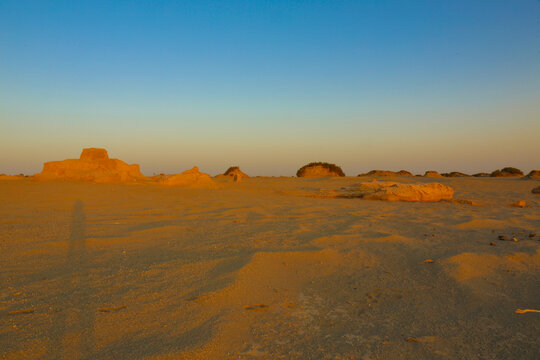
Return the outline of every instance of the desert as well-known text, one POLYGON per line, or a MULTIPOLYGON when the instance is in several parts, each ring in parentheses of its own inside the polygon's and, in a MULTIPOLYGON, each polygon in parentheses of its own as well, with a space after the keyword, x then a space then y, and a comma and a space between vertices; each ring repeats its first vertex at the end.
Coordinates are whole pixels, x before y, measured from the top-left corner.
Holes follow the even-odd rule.
POLYGON ((0 360, 540 360, 540 0, 453 1, 319 1, 174 1, 44 1, 0 0, 0 360))
POLYGON ((107 170, 113 183, 93 183, 94 176, 86 177, 87 181, 43 180, 24 177, 0 181, 1 246, 0 345, 2 359, 314 359, 509 358, 534 359, 538 353, 540 281, 540 198, 530 190, 539 184, 535 179, 455 177, 436 179, 437 200, 416 194, 432 187, 434 179, 427 177, 391 177, 391 181, 338 176, 294 178, 250 177, 234 183, 223 177, 212 178, 195 168, 180 175, 165 175, 122 184, 107 170), (404 189, 417 198, 394 202, 395 191, 404 189), (525 207, 509 206, 516 201, 524 201, 525 207), (371 198, 382 188, 386 195, 371 198), (450 201, 463 198, 470 202, 450 201))

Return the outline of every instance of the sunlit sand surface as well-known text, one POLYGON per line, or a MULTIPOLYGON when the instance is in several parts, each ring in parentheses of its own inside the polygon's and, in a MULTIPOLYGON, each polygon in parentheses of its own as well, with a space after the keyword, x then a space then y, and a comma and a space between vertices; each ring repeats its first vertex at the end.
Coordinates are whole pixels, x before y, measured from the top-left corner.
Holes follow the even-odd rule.
MULTIPOLYGON (((36 182, 25 178, 0 182, 0 359, 414 359, 539 359, 540 349, 540 271, 540 197, 530 192, 539 180, 476 178, 437 178, 436 182, 453 187, 454 197, 482 205, 450 202, 416 203, 316 197, 308 194, 354 185, 368 178, 244 178, 241 183, 218 177, 216 190, 169 187, 154 184, 122 185, 63 182, 36 182), (527 203, 524 208, 508 206, 521 199, 527 203)), ((391 181, 422 184, 434 179, 390 177, 391 181)))

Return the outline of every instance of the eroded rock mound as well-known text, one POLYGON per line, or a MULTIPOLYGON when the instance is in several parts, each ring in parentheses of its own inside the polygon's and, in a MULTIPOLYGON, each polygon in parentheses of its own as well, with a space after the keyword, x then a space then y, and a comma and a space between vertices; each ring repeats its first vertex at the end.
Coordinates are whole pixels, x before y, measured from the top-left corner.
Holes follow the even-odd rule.
POLYGON ((490 177, 490 174, 488 173, 480 172, 482 173, 478 173, 471 175, 474 177, 490 177))
POLYGON ((533 188, 531 192, 534 194, 540 194, 540 186, 533 188))
POLYGON ((118 159, 109 159, 106 149, 91 148, 83 149, 80 159, 69 159, 61 161, 56 161, 46 162, 41 173, 35 175, 35 179, 40 181, 53 180, 84 181, 99 183, 120 183, 137 181, 145 178, 141 172, 137 164, 130 165, 118 159))
POLYGON ((510 167, 505 167, 504 169, 498 170, 493 171, 490 176, 493 177, 519 177, 524 175, 522 171, 516 168, 510 167))
POLYGON ((426 171, 424 175, 424 177, 439 177, 437 178, 443 177, 442 175, 435 171, 426 171))
POLYGON ((167 186, 174 186, 196 188, 217 188, 218 186, 215 181, 211 178, 209 174, 203 173, 199 171, 198 166, 191 169, 186 171, 185 171, 180 174, 168 175, 161 174, 157 181, 161 184, 167 186))
POLYGON ((540 179, 540 170, 532 170, 529 174, 524 177, 524 179, 540 179))
POLYGON ((338 176, 343 177, 345 175, 340 167, 334 164, 327 163, 323 162, 314 162, 308 164, 304 166, 298 170, 296 175, 299 177, 319 177, 338 176))
POLYGON ((243 178, 249 178, 249 176, 243 172, 242 172, 238 166, 231 166, 233 167, 229 167, 225 173, 222 175, 227 176, 234 177, 238 175, 239 176, 243 178))
POLYGON ((345 188, 344 187, 337 197, 358 197, 363 199, 372 200, 397 201, 422 202, 433 202, 452 199, 454 192, 452 187, 438 183, 420 184, 405 184, 390 182, 365 182, 354 186, 345 188))

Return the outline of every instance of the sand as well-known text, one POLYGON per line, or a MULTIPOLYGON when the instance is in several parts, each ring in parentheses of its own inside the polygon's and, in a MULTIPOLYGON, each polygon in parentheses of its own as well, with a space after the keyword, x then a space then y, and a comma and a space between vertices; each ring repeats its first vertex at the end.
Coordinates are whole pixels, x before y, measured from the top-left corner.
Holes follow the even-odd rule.
MULTIPOLYGON (((477 206, 456 202, 413 203, 310 197, 306 193, 347 187, 367 179, 349 178, 248 178, 239 183, 218 179, 219 189, 195 189, 147 184, 122 185, 69 182, 37 182, 26 179, 0 182, 0 359, 539 359, 540 313, 518 309, 540 310, 540 196, 530 193, 539 181, 508 178, 440 178, 436 181, 454 188, 454 197, 483 205, 477 206), (521 199, 527 202, 524 208, 507 206, 521 199), (503 234, 509 241, 497 240, 503 234)), ((391 181, 424 184, 434 179, 397 177, 391 181)))

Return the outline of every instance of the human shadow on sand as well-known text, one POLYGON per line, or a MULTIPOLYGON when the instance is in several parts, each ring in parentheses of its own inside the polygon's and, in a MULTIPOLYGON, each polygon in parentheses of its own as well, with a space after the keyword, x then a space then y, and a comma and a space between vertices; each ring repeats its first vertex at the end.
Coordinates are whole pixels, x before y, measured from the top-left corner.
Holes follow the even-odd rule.
POLYGON ((61 279, 57 307, 49 334, 49 346, 46 359, 58 359, 65 358, 80 359, 88 357, 93 351, 95 343, 94 323, 95 319, 95 309, 91 308, 90 295, 89 261, 86 245, 86 221, 83 201, 77 200, 74 204, 69 240, 69 247, 65 265, 65 272, 61 279))

